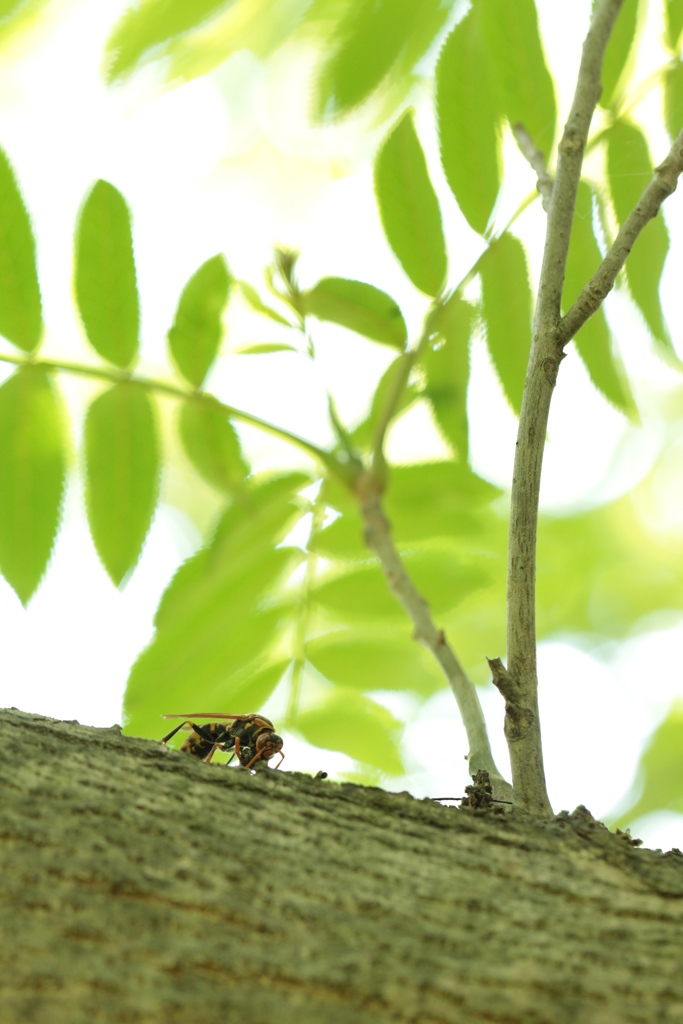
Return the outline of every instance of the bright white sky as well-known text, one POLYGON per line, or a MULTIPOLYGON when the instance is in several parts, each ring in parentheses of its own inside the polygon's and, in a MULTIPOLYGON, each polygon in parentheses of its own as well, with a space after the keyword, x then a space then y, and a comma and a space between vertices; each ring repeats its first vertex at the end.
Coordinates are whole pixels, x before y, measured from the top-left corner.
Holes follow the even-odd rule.
MULTIPOLYGON (((55 0, 31 37, 6 51, 0 87, 0 141, 16 167, 37 231, 48 334, 43 352, 57 358, 88 359, 71 300, 72 229, 83 195, 96 177, 108 178, 124 192, 133 210, 144 335, 142 372, 165 374, 164 340, 181 286, 204 259, 223 250, 234 273, 256 284, 276 242, 300 249, 304 284, 331 273, 369 280, 400 298, 413 325, 418 325, 423 303, 386 251, 372 195, 371 156, 381 136, 360 136, 355 122, 333 132, 309 129, 303 115, 309 66, 273 60, 266 70, 248 53, 239 54, 220 72, 169 92, 161 91, 152 71, 141 72, 124 89, 106 90, 98 73, 103 41, 126 1, 55 0)), ((138 569, 123 591, 114 590, 97 558, 87 532, 79 485, 69 491, 62 532, 46 579, 26 611, 0 579, 0 615, 3 623, 1 704, 103 727, 121 719, 121 699, 129 667, 151 636, 153 610, 173 571, 201 539, 190 520, 170 504, 161 505, 138 569)), ((643 742, 682 688, 668 667, 677 664, 683 629, 678 627, 626 643, 608 664, 565 644, 544 644, 540 653, 542 719, 550 799, 557 810, 585 803, 598 816, 610 812, 630 784, 643 742)), ((655 395, 670 373, 648 355, 649 341, 626 301, 611 306, 630 368, 642 383, 645 427, 637 433, 594 392, 576 358, 564 361, 550 425, 543 491, 545 507, 562 507, 621 492, 649 468, 661 442, 655 395)), ((319 335, 320 370, 292 357, 225 357, 210 383, 220 397, 320 442, 330 436, 319 372, 332 383, 342 417, 351 420, 360 414, 391 353, 330 328, 319 335)), ((465 783, 466 744, 451 695, 446 691, 418 710, 407 698, 387 696, 386 703, 409 724, 406 747, 412 769, 399 785, 418 795, 459 795, 465 783)), ((502 485, 509 481, 516 429, 481 344, 474 347, 471 398, 474 468, 502 485)), ((568 84, 559 95, 562 117, 566 114, 590 0, 542 0, 541 9, 550 66, 566 70, 568 84)), ((391 455, 402 462, 446 453, 427 416, 421 412, 402 419, 391 436, 391 455)), ((438 189, 443 190, 454 280, 470 265, 476 241, 445 192, 433 161, 438 189)), ((343 770, 350 766, 346 757, 309 748, 287 737, 287 768, 343 770)), ((665 306, 675 309, 674 277, 680 278, 683 209, 677 195, 666 208, 674 246, 663 291, 665 306)), ((278 340, 277 328, 234 309, 230 317, 228 348, 249 342, 278 340)), ((683 846, 683 817, 662 814, 637 827, 649 846, 683 846)), ((242 436, 258 468, 292 462, 290 450, 249 429, 242 436)), ((507 765, 499 695, 481 692, 500 765, 507 765)), ((528 168, 512 149, 507 157, 508 203, 533 186, 528 168)), ((656 66, 661 28, 654 13, 646 28, 643 67, 656 66)), ((77 417, 93 386, 62 377, 63 389, 77 417)), ((427 105, 418 120, 427 150, 436 149, 427 105)), ((525 238, 539 238, 544 226, 540 210, 528 219, 525 238)), ((180 470, 165 482, 167 499, 175 501, 183 479, 180 470)), ((654 155, 661 158, 668 146, 662 132, 653 136, 654 155)), ((268 707, 277 721, 277 693, 268 707)))

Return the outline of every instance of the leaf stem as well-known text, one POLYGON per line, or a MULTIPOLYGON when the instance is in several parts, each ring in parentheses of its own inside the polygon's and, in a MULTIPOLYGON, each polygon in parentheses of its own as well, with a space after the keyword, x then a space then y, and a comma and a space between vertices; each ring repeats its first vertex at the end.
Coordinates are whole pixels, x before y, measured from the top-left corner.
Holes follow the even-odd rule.
POLYGON ((442 669, 456 700, 466 731, 469 745, 468 762, 470 776, 482 769, 488 772, 492 782, 494 795, 498 799, 509 800, 512 795, 511 786, 503 777, 496 766, 490 746, 486 724, 475 686, 465 672, 454 651, 446 639, 445 633, 435 625, 427 602, 416 589, 405 568, 391 536, 391 528, 382 508, 381 497, 373 475, 369 473, 358 482, 357 493, 363 523, 366 544, 376 555, 392 592, 407 613, 414 626, 414 639, 429 649, 442 669))
POLYGON ((29 365, 42 367, 49 371, 62 372, 114 383, 129 383, 152 392, 192 402, 212 401, 229 417, 254 426, 299 448, 315 459, 348 486, 352 486, 357 472, 353 466, 343 462, 334 455, 299 436, 245 411, 222 402, 206 392, 191 390, 150 378, 138 376, 126 371, 61 361, 29 358, 0 353, 0 361, 19 366, 29 365))

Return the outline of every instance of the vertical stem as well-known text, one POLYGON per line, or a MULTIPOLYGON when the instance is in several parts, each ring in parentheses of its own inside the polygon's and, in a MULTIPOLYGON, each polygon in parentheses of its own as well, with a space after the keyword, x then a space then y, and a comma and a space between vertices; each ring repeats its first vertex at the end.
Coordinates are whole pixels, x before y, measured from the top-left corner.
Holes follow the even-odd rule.
POLYGON ((574 100, 559 148, 557 172, 548 218, 545 246, 533 330, 531 351, 521 410, 512 485, 508 577, 507 671, 495 665, 494 681, 506 699, 505 731, 510 753, 516 806, 543 817, 552 814, 544 777, 537 694, 535 598, 537 520, 543 453, 552 393, 563 354, 560 333, 561 300, 572 222, 589 126, 601 92, 600 75, 605 48, 623 0, 598 0, 584 45, 574 100))

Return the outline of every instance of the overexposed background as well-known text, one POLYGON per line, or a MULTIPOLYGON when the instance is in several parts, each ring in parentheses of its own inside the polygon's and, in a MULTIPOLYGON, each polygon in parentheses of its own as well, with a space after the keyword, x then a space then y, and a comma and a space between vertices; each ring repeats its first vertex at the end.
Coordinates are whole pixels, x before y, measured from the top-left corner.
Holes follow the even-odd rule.
MULTIPOLYGON (((43 356, 84 361, 95 358, 86 348, 71 296, 71 259, 74 222, 84 195, 95 178, 107 178, 123 192, 132 208, 143 321, 141 372, 159 377, 169 374, 164 345, 179 293, 200 262, 222 250, 234 275, 258 285, 275 243, 301 250, 300 275, 304 286, 329 273, 367 280, 397 296, 415 330, 425 307, 383 241, 372 189, 372 157, 385 131, 361 112, 335 128, 312 128, 305 119, 312 58, 304 51, 293 61, 287 48, 265 64, 244 50, 212 74, 167 91, 155 66, 143 69, 122 87, 105 88, 100 71, 103 44, 127 1, 54 0, 20 38, 3 41, 0 81, 0 142, 15 166, 36 230, 47 330, 43 356)), ((115 590, 102 568, 89 537, 78 479, 69 487, 63 526, 46 579, 25 611, 9 586, 0 580, 2 639, 0 704, 93 725, 109 725, 121 719, 121 698, 130 666, 151 636, 156 602, 175 569, 203 541, 200 531, 184 509, 182 466, 164 480, 163 498, 138 568, 122 590, 115 590)), ((683 685, 671 672, 683 639, 681 624, 659 622, 653 631, 609 650, 587 653, 565 643, 545 643, 540 650, 541 706, 549 793, 555 810, 586 803, 597 817, 609 813, 630 786, 643 744, 683 685)), ((637 392, 643 427, 633 428, 594 391, 578 358, 564 361, 551 417, 542 499, 545 509, 584 507, 627 490, 650 469, 665 440, 659 397, 672 381, 672 371, 653 358, 646 330, 627 299, 615 297, 608 310, 637 392)), ((318 367, 289 353, 266 358, 225 355, 209 382, 218 397, 321 443, 329 438, 324 381, 329 381, 344 420, 359 418, 392 353, 330 326, 320 330, 318 367)), ((467 747, 451 694, 445 690, 420 707, 404 694, 380 697, 405 722, 408 776, 397 783, 417 795, 458 795, 464 786, 467 747)), ((510 482, 516 427, 481 342, 474 345, 470 403, 474 470, 502 486, 510 482)), ((560 117, 566 117, 591 0, 541 0, 540 8, 549 64, 560 80, 560 117)), ((418 126, 443 203, 454 282, 469 267, 481 241, 466 226, 440 176, 430 102, 418 96, 418 126)), ((404 462, 447 453, 426 413, 418 409, 397 422, 390 437, 390 456, 404 462)), ((662 290, 664 306, 676 334, 683 247, 683 208, 678 194, 665 207, 673 245, 662 290)), ((277 326, 256 318, 235 301, 229 312, 226 352, 248 342, 280 340, 277 326)), ((256 468, 297 464, 296 452, 251 428, 239 431, 256 468)), ((341 754, 314 750, 288 736, 286 767, 341 772, 351 763, 341 754)), ((683 846, 683 817, 664 813, 641 821, 636 831, 651 846, 683 846)), ((534 186, 532 174, 512 145, 507 147, 502 213, 534 186)), ((649 516, 665 530, 683 526, 683 503, 675 485, 653 496, 649 516)), ((637 76, 661 64, 659 13, 651 4, 637 76)), ((499 764, 507 764, 499 694, 481 691, 499 764)), ((64 376, 59 381, 77 422, 97 385, 64 376)), ((669 148, 650 96, 635 113, 648 127, 656 160, 669 148)), ((519 224, 521 237, 538 246, 544 226, 540 203, 519 224)), ((206 528, 218 507, 207 487, 205 514, 195 518, 206 528)), ((266 710, 276 721, 279 697, 276 692, 266 710)), ((0 363, 0 380, 12 371, 0 363)))

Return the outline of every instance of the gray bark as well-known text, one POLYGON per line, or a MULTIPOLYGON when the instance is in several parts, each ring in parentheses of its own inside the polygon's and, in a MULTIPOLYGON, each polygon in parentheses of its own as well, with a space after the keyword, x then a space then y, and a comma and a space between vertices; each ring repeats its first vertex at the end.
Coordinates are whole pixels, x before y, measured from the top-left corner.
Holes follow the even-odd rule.
POLYGON ((71 1024, 235 1021, 241 1024, 374 1024, 378 1022, 540 1024, 683 1021, 683 855, 640 850, 594 821, 585 809, 547 821, 506 814, 450 808, 396 794, 271 769, 256 774, 202 763, 153 742, 121 736, 117 729, 92 729, 13 711, 0 712, 0 1020, 4 1023, 71 1024))

